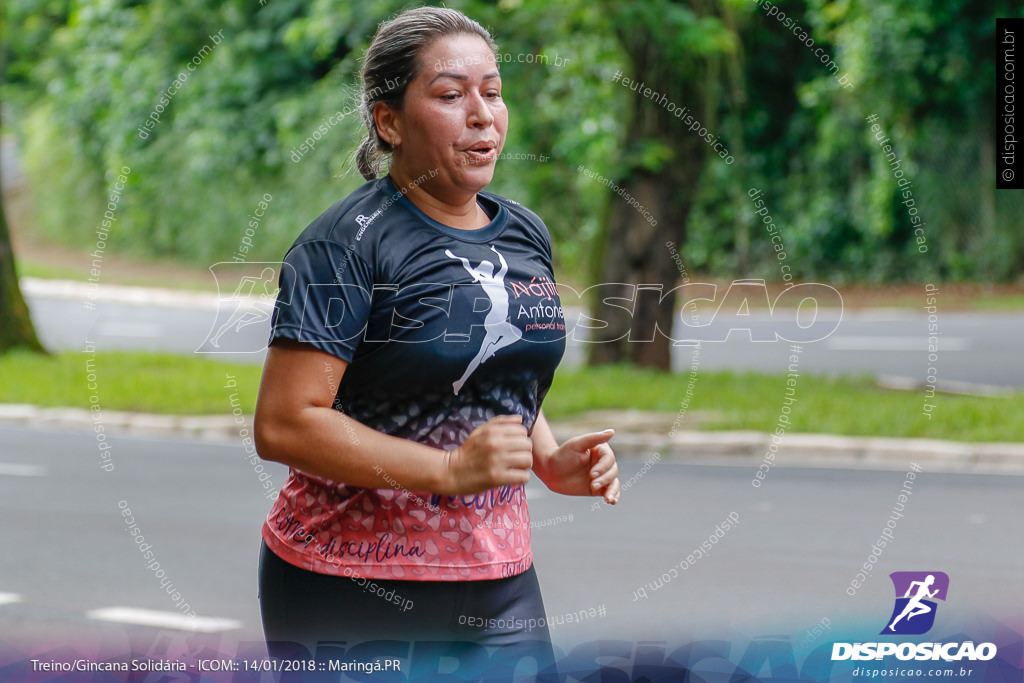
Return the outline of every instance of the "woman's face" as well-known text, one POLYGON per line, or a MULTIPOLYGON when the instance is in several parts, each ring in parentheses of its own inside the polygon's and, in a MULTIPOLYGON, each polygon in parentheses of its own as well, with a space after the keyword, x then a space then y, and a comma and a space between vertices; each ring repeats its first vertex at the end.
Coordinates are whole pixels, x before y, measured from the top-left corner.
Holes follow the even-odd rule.
POLYGON ((419 55, 419 71, 408 87, 400 110, 391 110, 391 116, 377 119, 395 144, 392 168, 408 181, 414 182, 436 197, 456 204, 487 186, 492 178, 497 158, 504 144, 509 116, 501 96, 501 82, 494 56, 485 42, 477 35, 461 34, 436 40, 419 55))

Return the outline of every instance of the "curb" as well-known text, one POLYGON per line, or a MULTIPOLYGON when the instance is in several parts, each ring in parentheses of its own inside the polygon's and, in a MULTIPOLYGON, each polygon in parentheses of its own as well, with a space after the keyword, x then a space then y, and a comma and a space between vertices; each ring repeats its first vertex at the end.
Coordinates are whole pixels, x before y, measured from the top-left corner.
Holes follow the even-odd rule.
POLYGON ((33 427, 45 427, 89 431, 94 431, 94 425, 101 424, 104 432, 111 433, 168 436, 184 436, 216 441, 239 439, 239 429, 251 424, 252 416, 246 415, 240 424, 234 416, 196 416, 164 415, 111 411, 101 411, 101 420, 94 420, 93 415, 89 410, 78 408, 47 408, 26 404, 0 404, 0 424, 12 424, 33 427))
MULTIPOLYGON (((771 452, 772 434, 747 431, 716 432, 680 431, 672 436, 641 434, 616 435, 614 442, 616 454, 625 457, 649 457, 655 453, 679 460, 711 458, 754 467, 797 465, 808 467, 837 467, 869 469, 904 469, 914 462, 932 471, 1024 473, 1024 444, 1010 443, 968 443, 934 439, 837 436, 833 435, 793 433, 782 436, 776 444, 777 450, 771 452)), ((555 430, 559 439, 564 437, 555 430)))
MULTIPOLYGON (((676 460, 711 459, 719 463, 778 466, 831 467, 870 469, 904 469, 909 463, 917 463, 932 471, 985 472, 1024 474, 1024 443, 968 443, 934 439, 837 436, 833 435, 793 433, 778 438, 777 451, 769 455, 773 434, 751 431, 707 431, 685 430, 662 432, 649 425, 642 431, 630 431, 628 426, 616 434, 613 443, 617 456, 626 459, 647 459, 655 455, 676 460)), ((182 436, 220 442, 240 442, 239 430, 251 426, 253 416, 186 416, 104 411, 102 417, 103 430, 108 433, 165 436, 182 436)), ((93 415, 89 410, 78 408, 45 408, 24 404, 0 404, 0 424, 94 431, 93 415)), ((572 422, 554 422, 551 426, 559 442, 589 429, 572 422)))

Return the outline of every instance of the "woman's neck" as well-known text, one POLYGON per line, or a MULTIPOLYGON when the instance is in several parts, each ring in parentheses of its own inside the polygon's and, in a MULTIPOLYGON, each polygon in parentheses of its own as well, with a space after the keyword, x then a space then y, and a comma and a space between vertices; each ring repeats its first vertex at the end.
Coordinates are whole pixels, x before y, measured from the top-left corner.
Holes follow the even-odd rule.
POLYGON ((432 219, 453 228, 470 230, 484 227, 490 223, 490 218, 478 203, 476 193, 466 194, 456 198, 443 198, 433 195, 424 188, 422 180, 418 182, 402 170, 393 167, 389 173, 394 184, 415 206, 432 219))

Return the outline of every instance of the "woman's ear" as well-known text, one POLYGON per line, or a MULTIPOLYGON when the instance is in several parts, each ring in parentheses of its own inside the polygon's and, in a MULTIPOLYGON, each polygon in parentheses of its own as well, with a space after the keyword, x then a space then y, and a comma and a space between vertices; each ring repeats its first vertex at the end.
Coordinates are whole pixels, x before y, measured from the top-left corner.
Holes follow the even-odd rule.
POLYGON ((394 147, 398 146, 401 142, 400 125, 400 113, 385 102, 378 102, 374 105, 373 114, 374 122, 378 132, 383 141, 394 147))

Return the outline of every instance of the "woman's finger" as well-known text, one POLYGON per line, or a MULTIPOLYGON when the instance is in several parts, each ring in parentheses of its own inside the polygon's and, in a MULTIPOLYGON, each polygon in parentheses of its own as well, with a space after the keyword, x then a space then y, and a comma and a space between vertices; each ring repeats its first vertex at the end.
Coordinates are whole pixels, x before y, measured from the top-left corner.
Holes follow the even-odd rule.
POLYGON ((604 499, 610 504, 616 504, 620 498, 621 490, 620 480, 616 477, 606 489, 603 493, 604 499))
POLYGON ((608 429, 598 432, 588 433, 574 437, 565 442, 565 446, 575 451, 585 452, 589 449, 593 449, 611 439, 614 435, 614 429, 608 429))
POLYGON ((613 454, 609 448, 606 453, 596 454, 594 457, 598 458, 598 465, 592 466, 591 473, 591 485, 592 495, 605 495, 608 487, 614 482, 618 480, 618 468, 613 454), (597 472, 597 476, 593 475, 597 472))
POLYGON ((610 447, 606 444, 602 444, 594 448, 590 449, 590 461, 591 459, 590 474, 592 479, 603 477, 614 470, 617 475, 617 465, 614 454, 610 447))

